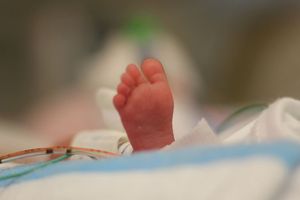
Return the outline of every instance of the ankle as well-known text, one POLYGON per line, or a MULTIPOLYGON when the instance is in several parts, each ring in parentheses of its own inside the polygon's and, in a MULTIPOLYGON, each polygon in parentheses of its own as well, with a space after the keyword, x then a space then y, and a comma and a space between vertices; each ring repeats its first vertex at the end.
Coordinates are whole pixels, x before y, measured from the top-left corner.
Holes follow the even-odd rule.
POLYGON ((170 143, 174 142, 174 137, 172 129, 166 132, 157 133, 154 135, 149 135, 149 137, 145 137, 144 134, 142 137, 138 138, 134 138, 130 139, 130 142, 134 150, 134 151, 153 150, 162 148, 167 145, 172 144, 170 143))

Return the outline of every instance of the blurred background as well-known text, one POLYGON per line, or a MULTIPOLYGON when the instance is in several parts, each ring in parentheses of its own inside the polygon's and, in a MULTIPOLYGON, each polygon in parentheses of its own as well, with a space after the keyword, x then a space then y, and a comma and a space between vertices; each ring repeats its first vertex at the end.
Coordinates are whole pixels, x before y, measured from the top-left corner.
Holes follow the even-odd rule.
POLYGON ((95 99, 96 90, 100 87, 115 88, 122 71, 128 63, 140 64, 145 57, 159 58, 165 66, 180 109, 187 111, 183 117, 198 120, 196 111, 213 119, 217 123, 230 108, 257 102, 269 103, 280 97, 286 96, 300 98, 300 82, 298 77, 300 73, 300 8, 298 3, 269 0, 261 1, 176 1, 135 0, 129 1, 107 0, 48 0, 1 0, 0 5, 0 121, 0 151, 6 151, 8 146, 26 147, 30 144, 66 144, 74 134, 81 130, 101 128, 104 124, 103 117, 95 99), (14 134, 23 138, 17 142, 9 137, 14 134))

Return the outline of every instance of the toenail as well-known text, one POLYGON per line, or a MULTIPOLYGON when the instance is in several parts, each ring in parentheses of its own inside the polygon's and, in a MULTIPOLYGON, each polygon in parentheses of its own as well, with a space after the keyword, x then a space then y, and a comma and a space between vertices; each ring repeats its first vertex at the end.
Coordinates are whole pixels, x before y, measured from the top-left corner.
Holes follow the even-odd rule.
POLYGON ((157 60, 154 58, 147 58, 145 59, 144 59, 143 63, 147 63, 152 62, 157 60))

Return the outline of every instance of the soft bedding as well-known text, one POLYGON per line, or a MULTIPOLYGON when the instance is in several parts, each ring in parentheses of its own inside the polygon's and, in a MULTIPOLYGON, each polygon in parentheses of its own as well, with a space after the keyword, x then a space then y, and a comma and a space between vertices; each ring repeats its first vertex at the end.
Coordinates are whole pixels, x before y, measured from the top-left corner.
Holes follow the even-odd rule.
MULTIPOLYGON (((241 145, 242 144, 218 146, 201 146, 175 150, 141 153, 130 156, 126 156, 95 161, 69 161, 57 163, 34 170, 30 173, 0 181, 0 199, 28 199, 32 200, 39 199, 49 200, 54 199, 146 199, 198 199, 252 199, 299 199, 300 195, 300 161, 300 143, 288 141, 277 141, 268 143, 241 145)), ((18 173, 35 166, 30 165, 0 170, 0 176, 3 177, 18 173)))

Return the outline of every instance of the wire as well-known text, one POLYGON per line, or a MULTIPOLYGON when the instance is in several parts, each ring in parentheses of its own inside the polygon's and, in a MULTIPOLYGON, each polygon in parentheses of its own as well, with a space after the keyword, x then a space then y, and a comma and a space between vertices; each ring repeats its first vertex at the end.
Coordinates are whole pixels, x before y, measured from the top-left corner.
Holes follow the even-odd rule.
POLYGON ((81 155, 85 155, 90 157, 93 158, 101 158, 106 157, 119 156, 119 154, 114 153, 97 149, 86 148, 69 146, 53 146, 55 147, 50 147, 38 148, 28 149, 12 153, 7 154, 0 156, 0 163, 4 163, 13 161, 14 160, 20 159, 28 157, 32 157, 40 155, 61 154, 81 155))
POLYGON ((52 160, 44 162, 35 166, 31 168, 17 173, 13 173, 8 175, 0 176, 0 181, 20 177, 33 172, 37 170, 48 166, 62 161, 72 156, 71 154, 66 154, 64 155, 52 160))
POLYGON ((0 163, 4 163, 13 161, 14 160, 42 155, 59 154, 65 154, 57 158, 40 163, 42 164, 37 164, 35 165, 29 169, 17 173, 7 174, 9 175, 0 176, 0 181, 20 177, 33 172, 37 170, 48 166, 62 161, 74 155, 83 155, 88 156, 94 159, 101 158, 117 156, 119 156, 119 154, 114 153, 101 150, 97 149, 84 148, 80 147, 66 146, 53 146, 55 147, 50 147, 38 148, 28 149, 0 156, 0 163))

